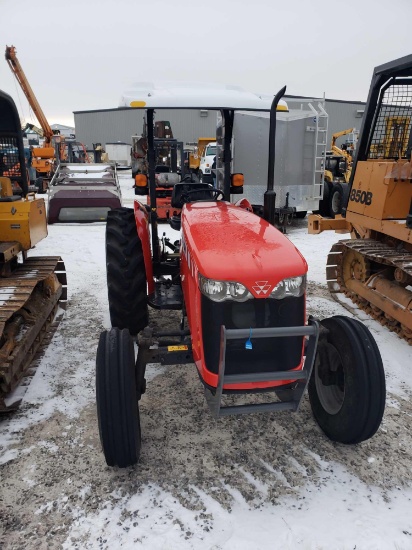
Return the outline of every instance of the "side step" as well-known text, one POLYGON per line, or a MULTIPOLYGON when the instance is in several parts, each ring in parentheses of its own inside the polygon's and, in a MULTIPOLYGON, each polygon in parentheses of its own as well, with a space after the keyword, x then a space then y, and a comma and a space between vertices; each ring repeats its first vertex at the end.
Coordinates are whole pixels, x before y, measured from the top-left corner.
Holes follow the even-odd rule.
POLYGON ((227 329, 222 324, 221 331, 220 356, 217 389, 213 392, 206 387, 204 391, 207 403, 214 417, 218 418, 223 416, 261 412, 290 410, 294 412, 298 410, 305 391, 308 385, 314 362, 320 330, 319 322, 310 318, 308 326, 294 327, 262 328, 253 330, 253 338, 264 338, 308 336, 304 365, 302 370, 295 371, 259 372, 244 374, 225 375, 226 340, 247 339, 250 334, 250 329, 227 329), (232 406, 222 406, 222 397, 224 386, 232 384, 280 381, 292 381, 296 382, 296 386, 292 391, 292 399, 288 401, 276 401, 269 403, 236 405, 232 406))

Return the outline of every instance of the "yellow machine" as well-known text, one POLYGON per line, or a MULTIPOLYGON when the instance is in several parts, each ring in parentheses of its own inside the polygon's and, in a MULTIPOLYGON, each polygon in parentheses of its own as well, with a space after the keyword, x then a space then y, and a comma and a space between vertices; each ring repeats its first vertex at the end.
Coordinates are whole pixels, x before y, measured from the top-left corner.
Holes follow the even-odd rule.
POLYGON ((351 239, 341 241, 333 246, 328 257, 327 278, 329 289, 338 300, 343 293, 369 314, 412 344, 412 123, 412 54, 405 57, 375 68, 355 157, 353 162, 348 195, 342 216, 331 219, 325 219, 318 215, 309 216, 309 233, 318 233, 327 229, 351 233, 351 239))
POLYGON ((188 143, 187 145, 193 148, 189 153, 189 169, 194 172, 198 171, 200 164, 200 160, 203 155, 205 148, 208 143, 216 141, 216 137, 199 137, 197 143, 188 143))
POLYGON ((341 214, 343 204, 347 198, 348 188, 352 167, 352 158, 358 135, 355 128, 350 128, 333 134, 332 137, 330 150, 326 152, 324 178, 324 189, 323 198, 320 204, 319 211, 322 216, 334 217, 341 214), (337 139, 343 136, 348 136, 346 143, 339 148, 336 144, 337 139))
POLYGON ((358 134, 355 128, 350 128, 333 134, 331 142, 331 152, 337 155, 346 157, 350 161, 352 161, 353 152, 356 145, 357 139, 358 134), (336 144, 336 140, 343 136, 350 136, 346 142, 345 147, 338 147, 336 144))
POLYGON ((14 46, 8 47, 7 45, 5 55, 6 61, 21 87, 41 127, 41 130, 32 124, 26 124, 23 130, 29 128, 33 129, 44 138, 44 144, 40 147, 32 147, 32 167, 39 178, 38 192, 42 193, 47 191, 48 187, 48 182, 51 180, 59 162, 76 162, 89 163, 90 161, 88 154, 84 145, 72 139, 67 139, 57 131, 53 131, 47 120, 20 64, 17 58, 16 49, 14 46), (78 159, 73 151, 76 147, 79 151, 80 156, 78 159))
POLYGON ((12 410, 18 407, 21 395, 17 396, 14 391, 19 386, 53 321, 59 304, 66 302, 66 278, 64 265, 60 257, 28 257, 27 252, 47 236, 46 211, 44 199, 37 199, 34 193, 29 193, 27 173, 25 166, 24 148, 18 113, 12 98, 0 91, 0 412, 12 410), (17 183, 23 191, 23 196, 13 194, 12 183, 17 183), (13 169, 11 178, 4 175, 10 173, 10 165, 13 169))
POLYGON ((332 134, 331 147, 327 154, 326 165, 324 173, 324 180, 330 183, 339 182, 349 183, 351 172, 353 151, 356 144, 355 136, 357 135, 355 128, 351 128, 332 134), (336 146, 336 141, 340 136, 353 135, 352 139, 349 143, 341 147, 336 146), (333 166, 331 161, 335 161, 333 166))
POLYGON ((60 158, 64 159, 64 137, 55 134, 49 124, 31 87, 17 58, 15 46, 7 47, 6 46, 5 58, 10 68, 20 85, 43 131, 44 143, 42 147, 33 147, 32 150, 33 155, 32 166, 36 170, 36 174, 50 180, 55 167, 56 146, 60 151, 60 158))

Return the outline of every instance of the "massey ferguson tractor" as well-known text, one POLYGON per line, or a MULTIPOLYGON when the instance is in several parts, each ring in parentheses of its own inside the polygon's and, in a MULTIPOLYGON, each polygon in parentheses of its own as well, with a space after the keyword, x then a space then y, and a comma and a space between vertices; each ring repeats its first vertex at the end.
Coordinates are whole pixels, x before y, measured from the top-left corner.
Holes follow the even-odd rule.
POLYGON ((96 393, 100 438, 107 465, 125 467, 138 462, 141 443, 139 401, 146 390, 145 370, 148 363, 174 364, 193 363, 198 372, 209 408, 215 417, 258 412, 297 411, 307 388, 314 417, 329 439, 346 444, 359 443, 373 436, 380 425, 385 405, 385 377, 380 353, 370 331, 356 319, 340 316, 320 320, 306 315, 306 291, 307 263, 295 246, 274 226, 275 204, 274 182, 276 110, 288 110, 282 99, 285 87, 275 96, 272 103, 243 91, 223 88, 207 96, 208 90, 165 90, 157 88, 123 100, 127 106, 147 110, 150 212, 136 199, 133 208, 119 208, 108 213, 106 235, 106 253, 108 296, 112 328, 100 334, 96 361, 96 393), (207 183, 182 182, 175 184, 171 201, 180 213, 170 218, 172 238, 158 236, 155 176, 154 113, 167 108, 206 109, 218 111, 216 189, 207 183), (254 214, 250 203, 245 199, 230 201, 243 191, 243 174, 231 173, 232 145, 234 118, 239 110, 270 112, 268 179, 263 218, 254 214), (181 320, 173 330, 159 331, 149 325, 148 307, 181 311, 181 320), (273 398, 260 403, 256 394, 270 392, 273 398), (226 394, 237 396, 234 404, 225 402, 226 394), (135 359, 134 337, 139 346, 135 359))

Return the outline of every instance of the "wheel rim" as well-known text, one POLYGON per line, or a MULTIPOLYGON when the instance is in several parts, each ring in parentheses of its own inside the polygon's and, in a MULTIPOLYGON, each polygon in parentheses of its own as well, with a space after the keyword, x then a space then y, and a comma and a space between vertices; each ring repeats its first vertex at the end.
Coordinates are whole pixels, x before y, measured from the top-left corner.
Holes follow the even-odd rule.
POLYGON ((320 375, 320 360, 318 355, 314 366, 315 372, 315 383, 318 396, 322 406, 328 414, 333 415, 337 414, 343 406, 345 395, 344 372, 342 364, 340 360, 335 370, 328 368, 328 375, 332 374, 333 377, 337 379, 337 383, 333 384, 324 384, 320 375))
POLYGON ((370 274, 370 266, 365 257, 356 251, 348 248, 345 252, 343 259, 342 271, 345 284, 350 287, 350 281, 355 280, 363 283, 367 280, 370 274))
POLYGON ((332 197, 331 205, 333 213, 336 214, 337 214, 340 212, 341 208, 341 196, 339 192, 335 192, 332 197))

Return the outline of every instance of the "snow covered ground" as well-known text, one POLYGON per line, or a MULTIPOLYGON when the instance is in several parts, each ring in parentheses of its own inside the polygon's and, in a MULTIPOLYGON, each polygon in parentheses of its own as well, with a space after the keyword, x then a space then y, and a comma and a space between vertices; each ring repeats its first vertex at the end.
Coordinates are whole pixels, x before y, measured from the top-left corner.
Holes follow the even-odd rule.
MULTIPOLYGON (((307 397, 298 413, 259 414, 214 420, 208 412, 194 367, 177 365, 168 369, 153 366, 148 373, 148 389, 140 404, 143 441, 141 461, 138 466, 123 470, 107 468, 100 448, 94 398, 94 363, 99 332, 110 326, 106 290, 104 224, 49 226, 49 236, 37 246, 33 254, 62 255, 68 273, 69 303, 64 317, 33 378, 20 411, 0 421, 0 547, 5 550, 15 548, 102 548, 251 550, 276 549, 412 549, 412 403, 412 348, 360 311, 359 316, 375 336, 384 361, 388 393, 384 421, 373 439, 353 447, 332 443, 322 433, 312 417, 307 397)), ((309 261, 309 312, 322 318, 335 314, 352 315, 331 299, 325 284, 325 262, 330 246, 340 238, 331 232, 316 236, 308 235, 304 220, 290 228, 289 237, 309 261)), ((120 174, 125 205, 131 205, 134 199, 130 171, 120 174)), ((167 322, 174 316, 154 312, 151 317, 157 323, 167 322)))

